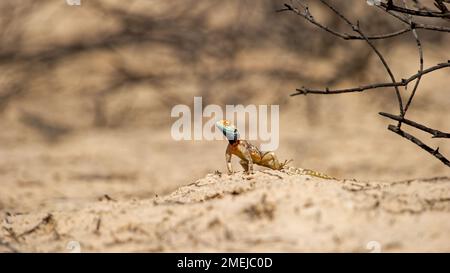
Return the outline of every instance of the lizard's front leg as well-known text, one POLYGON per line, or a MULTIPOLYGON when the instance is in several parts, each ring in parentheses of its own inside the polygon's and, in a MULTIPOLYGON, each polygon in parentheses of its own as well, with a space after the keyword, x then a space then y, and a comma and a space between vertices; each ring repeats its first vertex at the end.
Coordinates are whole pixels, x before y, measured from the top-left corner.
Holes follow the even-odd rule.
POLYGON ((228 174, 231 175, 233 172, 232 168, 231 159, 232 155, 230 147, 227 147, 227 149, 225 155, 226 162, 228 174))

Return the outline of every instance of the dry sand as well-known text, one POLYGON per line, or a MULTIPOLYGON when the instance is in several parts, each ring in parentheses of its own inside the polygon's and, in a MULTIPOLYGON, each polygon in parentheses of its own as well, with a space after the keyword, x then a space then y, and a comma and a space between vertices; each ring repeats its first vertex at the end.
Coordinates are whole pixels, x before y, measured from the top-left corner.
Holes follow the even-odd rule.
POLYGON ((106 196, 81 208, 6 215, 1 224, 0 251, 41 252, 66 252, 79 244, 73 251, 92 252, 186 251, 301 252, 306 251, 321 252, 420 251, 441 252, 450 250, 450 177, 438 177, 429 179, 392 182, 360 182, 353 180, 328 180, 297 174, 290 169, 282 171, 262 170, 249 177, 240 172, 228 176, 217 172, 178 189, 168 195, 142 200, 116 200, 112 197, 106 196))

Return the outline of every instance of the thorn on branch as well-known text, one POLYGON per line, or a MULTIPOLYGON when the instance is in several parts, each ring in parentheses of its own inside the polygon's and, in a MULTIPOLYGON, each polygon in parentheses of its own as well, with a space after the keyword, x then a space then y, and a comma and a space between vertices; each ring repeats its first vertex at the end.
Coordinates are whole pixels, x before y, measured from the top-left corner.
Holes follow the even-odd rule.
POLYGON ((277 12, 292 11, 293 9, 290 5, 285 3, 285 5, 284 3, 285 8, 282 8, 275 11, 277 12))
POLYGON ((360 22, 358 19, 356 22, 356 25, 352 25, 352 29, 356 32, 359 32, 360 28, 360 22))
POLYGON ((307 91, 305 87, 303 85, 301 89, 297 89, 297 91, 302 92, 300 93, 306 95, 307 93, 307 91))
POLYGON ((308 92, 308 91, 305 87, 301 87, 301 88, 296 89, 297 93, 293 93, 289 95, 291 96, 304 95, 306 96, 308 92))
POLYGON ((289 10, 293 10, 292 6, 288 5, 290 4, 284 3, 284 6, 289 10))
POLYGON ((439 147, 437 147, 433 153, 433 155, 439 154, 439 147))
POLYGON ((310 20, 314 20, 314 18, 310 12, 308 7, 305 7, 305 14, 310 20))
POLYGON ((388 0, 386 7, 386 11, 392 10, 394 5, 393 6, 393 1, 392 0, 388 0))

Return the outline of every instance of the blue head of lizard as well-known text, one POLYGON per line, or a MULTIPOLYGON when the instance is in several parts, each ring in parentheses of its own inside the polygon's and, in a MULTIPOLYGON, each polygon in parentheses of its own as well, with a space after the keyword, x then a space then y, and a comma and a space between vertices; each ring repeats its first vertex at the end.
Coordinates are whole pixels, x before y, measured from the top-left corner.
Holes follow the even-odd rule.
POLYGON ((235 141, 239 139, 239 133, 237 129, 233 126, 230 121, 226 120, 221 120, 216 122, 216 127, 221 130, 226 137, 229 141, 235 141))

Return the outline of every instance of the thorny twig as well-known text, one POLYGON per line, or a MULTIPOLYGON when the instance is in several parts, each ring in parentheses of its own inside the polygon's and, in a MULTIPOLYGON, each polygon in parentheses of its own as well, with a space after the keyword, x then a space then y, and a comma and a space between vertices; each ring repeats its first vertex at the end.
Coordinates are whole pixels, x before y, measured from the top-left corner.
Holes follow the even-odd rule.
POLYGON ((411 82, 415 80, 419 77, 439 69, 450 67, 450 59, 449 62, 445 63, 438 64, 415 74, 406 79, 403 79, 399 82, 391 83, 393 82, 379 83, 372 84, 356 87, 347 88, 339 89, 335 89, 325 88, 325 90, 321 89, 312 89, 304 87, 296 89, 296 93, 291 94, 291 96, 303 95, 312 94, 338 94, 356 92, 360 92, 373 89, 381 88, 399 86, 397 87, 403 86, 407 86, 411 82))
MULTIPOLYGON (((291 11, 298 15, 303 17, 311 23, 331 34, 342 39, 347 40, 363 40, 364 38, 358 35, 352 35, 345 33, 339 32, 333 29, 318 22, 309 11, 308 7, 305 7, 303 12, 289 4, 284 4, 285 8, 277 10, 277 12, 291 11)), ((367 36, 368 39, 374 40, 379 39, 383 39, 395 37, 408 32, 411 30, 409 28, 405 28, 391 33, 367 36)))
MULTIPOLYGON (((318 22, 312 14, 306 5, 303 11, 289 4, 285 3, 283 8, 276 11, 279 12, 290 11, 302 17, 314 25, 339 38, 346 40, 364 40, 364 38, 359 35, 353 35, 337 31, 329 27, 318 22)), ((411 31, 410 24, 406 20, 402 18, 402 20, 408 27, 392 32, 388 33, 373 35, 367 35, 367 39, 371 40, 375 40, 386 39, 396 37, 411 31)), ((433 31, 446 32, 450 32, 450 27, 429 25, 430 24, 415 23, 415 29, 421 29, 433 31)), ((389 13, 397 15, 397 14, 391 11, 387 11, 389 13)), ((386 10, 379 7, 384 11, 386 10)))
POLYGON ((411 120, 406 119, 400 116, 389 114, 390 113, 379 112, 380 115, 406 124, 411 126, 428 133, 432 135, 432 138, 450 138, 450 133, 446 133, 439 130, 434 129, 430 128, 418 123, 411 120))
POLYGON ((429 17, 450 18, 450 14, 448 11, 444 13, 442 11, 438 12, 435 12, 423 10, 414 10, 398 6, 395 5, 392 0, 390 0, 386 3, 381 2, 381 7, 382 7, 387 11, 391 10, 394 11, 404 14, 412 15, 416 16, 429 17))
POLYGON ((449 62, 445 63, 438 64, 415 74, 406 79, 403 79, 399 82, 391 83, 393 82, 377 83, 371 84, 355 87, 339 89, 335 89, 325 88, 325 90, 321 89, 314 89, 303 87, 296 89, 296 93, 291 94, 291 96, 305 95, 310 94, 322 94, 327 95, 347 93, 357 92, 361 92, 367 90, 375 89, 379 88, 399 86, 406 86, 413 81, 419 77, 439 69, 450 67, 450 59, 449 62))
MULTIPOLYGON (((414 86, 414 87, 406 104, 404 110, 402 117, 404 117, 414 97, 420 82, 422 76, 424 60, 423 62, 423 51, 420 39, 419 38, 416 30, 415 30, 411 15, 409 15, 408 18, 413 36, 414 36, 418 50, 419 58, 419 71, 418 73, 419 75, 414 86)), ((403 1, 406 8, 407 6, 406 1, 404 0, 403 1)), ((399 126, 400 127, 401 126, 401 122, 400 121, 399 126)))
POLYGON ((389 125, 388 128, 390 131, 394 132, 403 137, 409 140, 435 157, 443 163, 449 167, 450 167, 450 161, 443 156, 439 151, 439 148, 434 149, 427 145, 417 138, 407 133, 397 126, 393 125, 389 125))
POLYGON ((433 129, 427 127, 411 120, 405 119, 405 114, 409 109, 417 91, 422 76, 429 73, 443 68, 450 67, 450 60, 445 63, 441 63, 424 70, 424 60, 422 44, 416 29, 422 29, 434 31, 450 32, 450 28, 441 26, 430 25, 414 22, 414 16, 429 17, 433 17, 443 19, 450 19, 450 14, 448 9, 444 3, 449 3, 450 1, 444 0, 434 0, 435 7, 440 11, 433 11, 422 7, 418 10, 410 9, 407 5, 405 0, 403 0, 404 7, 397 6, 390 0, 381 3, 378 7, 388 14, 396 18, 401 22, 407 25, 407 29, 402 29, 395 32, 371 36, 364 33, 361 29, 359 21, 356 24, 351 21, 331 4, 324 0, 319 1, 333 12, 348 25, 358 35, 352 35, 340 32, 318 22, 312 15, 307 5, 300 4, 301 9, 288 4, 284 4, 284 8, 278 11, 290 11, 302 17, 314 25, 331 34, 339 38, 346 40, 364 40, 375 53, 383 65, 391 80, 391 82, 376 83, 362 86, 340 89, 313 89, 302 87, 296 90, 291 96, 314 94, 338 94, 356 92, 360 92, 373 89, 391 87, 395 89, 400 114, 398 116, 381 112, 378 114, 398 121, 397 126, 391 125, 387 128, 391 131, 409 140, 434 156, 446 165, 450 167, 449 161, 439 152, 439 148, 433 149, 419 140, 419 139, 401 130, 402 122, 425 132, 432 134, 434 138, 449 138, 449 134, 433 129), (398 36, 410 32, 411 32, 415 40, 418 51, 419 67, 418 72, 408 78, 397 81, 383 54, 376 48, 372 40, 379 40, 386 39, 398 36), (405 87, 405 92, 408 85, 411 81, 416 81, 404 107, 399 87, 405 87))

